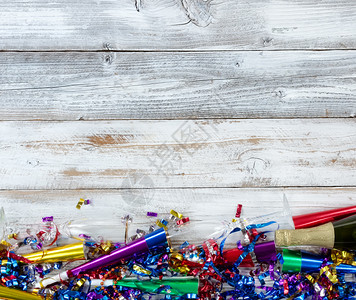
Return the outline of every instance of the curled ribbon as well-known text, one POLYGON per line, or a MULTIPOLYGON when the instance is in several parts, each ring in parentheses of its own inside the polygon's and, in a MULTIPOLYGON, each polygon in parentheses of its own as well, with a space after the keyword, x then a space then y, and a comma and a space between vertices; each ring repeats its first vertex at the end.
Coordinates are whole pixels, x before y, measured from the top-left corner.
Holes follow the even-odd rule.
POLYGON ((78 210, 81 209, 81 208, 85 201, 84 199, 80 198, 80 199, 77 204, 76 207, 78 210))
POLYGON ((151 275, 152 273, 151 271, 144 268, 136 264, 134 265, 133 266, 133 270, 137 272, 139 274, 151 275))
POLYGON ((338 250, 336 249, 332 249, 331 252, 331 258, 334 263, 338 265, 339 264, 344 263, 342 264, 347 264, 351 265, 356 266, 356 262, 352 253, 345 251, 338 250))
POLYGON ((172 210, 171 209, 170 214, 179 219, 183 219, 183 214, 180 213, 175 211, 176 210, 172 210))
POLYGON ((184 263, 184 258, 182 254, 177 252, 174 252, 169 255, 169 259, 168 263, 171 269, 175 271, 179 272, 183 274, 187 274, 190 270, 190 268, 185 264, 184 263))

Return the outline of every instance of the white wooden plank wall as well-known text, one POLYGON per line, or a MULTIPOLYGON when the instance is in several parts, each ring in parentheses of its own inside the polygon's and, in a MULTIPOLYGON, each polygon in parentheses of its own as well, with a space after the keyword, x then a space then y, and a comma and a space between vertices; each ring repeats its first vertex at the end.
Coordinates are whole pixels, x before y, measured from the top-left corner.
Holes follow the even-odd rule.
POLYGON ((212 52, 97 52, 22 53, 5 52, 0 55, 1 76, 0 91, 4 103, 0 107, 0 117, 4 120, 77 120, 100 119, 173 119, 208 118, 238 118, 353 117, 356 113, 356 51, 246 51, 212 52))
POLYGON ((184 212, 194 220, 203 220, 209 218, 223 219, 230 215, 234 215, 236 211, 236 204, 241 203, 244 207, 244 213, 248 216, 270 213, 281 210, 281 203, 285 194, 290 204, 293 214, 300 214, 306 211, 305 203, 308 203, 308 212, 315 212, 342 206, 349 206, 355 204, 355 187, 333 188, 329 187, 320 189, 315 187, 295 188, 276 188, 270 189, 258 188, 185 188, 151 189, 140 189, 138 185, 133 185, 133 188, 120 189, 52 190, 0 190, 0 200, 7 212, 8 217, 12 220, 17 219, 22 226, 36 221, 41 222, 43 216, 52 215, 61 222, 80 216, 92 216, 98 212, 118 218, 127 213, 134 213, 133 222, 144 222, 147 211, 153 210, 160 214, 164 214, 173 209, 184 212), (91 197, 93 205, 86 206, 79 210, 73 208, 80 197, 91 197), (21 205, 22 210, 13 208, 21 205), (65 207, 66 214, 62 213, 65 207), (211 205, 214 201, 215 205, 211 205))
POLYGON ((246 216, 279 210, 284 192, 295 214, 356 204, 356 125, 356 2, 352 0, 283 0, 219 1, 215 0, 75 1, 20 0, 0 2, 0 206, 4 206, 10 223, 22 226, 40 221, 42 216, 53 215, 60 221, 81 216, 93 217, 97 210, 115 220, 125 213, 134 215, 135 222, 141 226, 147 221, 144 216, 148 210, 163 214, 173 208, 197 220, 232 219, 237 203, 242 203, 246 216), (76 211, 75 205, 80 197, 92 199, 94 204, 76 211))
POLYGON ((356 49, 355 31, 356 25, 356 3, 352 0, 255 0, 244 1, 228 0, 223 1, 211 0, 153 0, 149 1, 131 0, 105 0, 73 1, 23 0, 13 1, 8 0, 0 2, 0 32, 1 40, 0 49, 7 50, 101 50, 105 49, 120 50, 180 50, 293 49, 356 49))
POLYGON ((245 120, 212 120, 126 121, 14 122, 2 122, 0 134, 2 142, 0 154, 4 161, 1 167, 0 188, 7 189, 48 189, 109 188, 126 187, 127 180, 139 175, 149 177, 148 188, 181 187, 267 187, 294 186, 352 186, 356 179, 356 147, 356 135, 354 119, 321 119, 245 120))

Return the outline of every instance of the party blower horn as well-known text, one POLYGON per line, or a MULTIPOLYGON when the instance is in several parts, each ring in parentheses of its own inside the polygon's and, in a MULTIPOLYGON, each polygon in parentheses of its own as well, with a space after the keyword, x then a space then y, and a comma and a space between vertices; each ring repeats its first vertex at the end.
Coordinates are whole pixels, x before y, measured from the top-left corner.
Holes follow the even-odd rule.
POLYGON ((283 196, 283 210, 260 216, 254 217, 246 218, 246 224, 252 224, 265 223, 270 221, 274 221, 278 223, 280 229, 297 229, 313 227, 315 226, 324 224, 329 222, 333 222, 356 214, 356 206, 352 206, 340 208, 318 212, 314 213, 292 216, 289 204, 285 194, 283 196))
MULTIPOLYGON (((325 262, 324 257, 311 254, 304 252, 298 251, 294 251, 287 249, 283 249, 283 259, 282 272, 288 273, 291 272, 304 272, 302 273, 319 272, 321 267, 325 262)), ((340 273, 347 274, 347 273, 352 274, 356 274, 356 266, 345 264, 340 264, 335 266, 336 271, 340 273)), ((334 262, 328 261, 325 265, 330 265, 334 262)))
POLYGON ((30 293, 18 290, 11 288, 0 286, 0 299, 13 300, 40 300, 44 299, 40 296, 35 295, 30 293))
MULTIPOLYGON (((283 259, 282 272, 306 272, 319 272, 321 265, 325 263, 325 259, 325 257, 305 252, 306 251, 298 251, 287 249, 282 249, 282 255, 283 259)), ((277 250, 274 241, 270 241, 272 242, 263 243, 255 245, 254 254, 255 252, 256 257, 259 262, 267 262, 276 261, 277 250)), ((335 266, 335 269, 340 273, 347 273, 356 274, 356 266, 345 264, 340 264, 335 266)), ((325 264, 329 265, 334 263, 329 261, 325 264)))
POLYGON ((356 214, 356 206, 350 206, 348 207, 340 208, 313 213, 295 216, 292 217, 296 229, 306 228, 324 224, 329 222, 333 222, 356 214))
MULTIPOLYGON (((318 246, 332 248, 332 245, 339 248, 341 245, 341 240, 347 241, 347 238, 341 238, 340 236, 343 229, 336 229, 338 232, 338 239, 333 242, 331 240, 327 245, 326 242, 333 238, 333 230, 331 230, 330 224, 325 226, 329 227, 326 235, 326 239, 322 239, 319 232, 317 232, 312 228, 305 231, 299 231, 297 229, 302 229, 331 222, 332 221, 340 220, 340 222, 334 222, 335 228, 340 228, 340 225, 344 224, 344 219, 353 215, 356 214, 356 206, 352 206, 313 213, 295 216, 291 216, 289 205, 286 197, 284 194, 283 201, 283 205, 284 207, 282 212, 277 212, 263 216, 253 218, 252 221, 256 222, 261 222, 272 221, 274 217, 277 221, 280 228, 286 230, 276 230, 275 237, 276 241, 271 241, 259 243, 255 245, 254 252, 258 261, 263 262, 276 261, 276 247, 285 247, 297 245, 305 246, 306 245, 313 246, 315 241, 308 241, 297 239, 292 242, 289 238, 289 242, 282 240, 281 236, 288 235, 288 233, 296 232, 300 232, 299 236, 303 237, 306 232, 310 238, 310 234, 315 233, 316 240, 320 240, 321 245, 315 245, 318 246), (295 227, 296 230, 287 230, 295 227)), ((325 231, 325 227, 321 227, 321 232, 325 231)), ((347 227, 353 227, 352 224, 347 227)))
POLYGON ((135 240, 123 247, 115 250, 108 254, 92 260, 88 262, 78 266, 72 269, 62 272, 55 276, 43 279, 39 284, 41 288, 52 284, 60 281, 64 281, 76 276, 81 273, 91 270, 98 269, 104 266, 116 263, 124 259, 128 259, 136 254, 137 255, 149 252, 153 248, 160 245, 168 243, 168 238, 166 230, 164 228, 160 228, 145 236, 135 240))
POLYGON ((127 278, 117 281, 111 280, 107 280, 103 281, 99 279, 92 279, 90 283, 92 289, 98 286, 111 286, 115 285, 118 286, 131 288, 140 290, 144 292, 164 294, 174 296, 183 296, 187 294, 198 294, 199 282, 199 278, 193 277, 188 276, 186 277, 174 277, 166 279, 158 280, 160 279, 143 280, 139 280, 135 278, 127 278))
POLYGON ((288 230, 277 230, 275 233, 275 242, 277 247, 302 246, 300 245, 313 246, 317 246, 332 249, 332 248, 356 250, 356 215, 333 222, 331 222, 318 226, 304 229, 288 230))
MULTIPOLYGON (((83 260, 87 257, 85 257, 84 244, 81 242, 64 246, 46 249, 31 253, 22 255, 25 258, 29 260, 33 263, 52 263, 60 261, 83 260)), ((0 265, 7 265, 7 260, 2 260, 0 265)))

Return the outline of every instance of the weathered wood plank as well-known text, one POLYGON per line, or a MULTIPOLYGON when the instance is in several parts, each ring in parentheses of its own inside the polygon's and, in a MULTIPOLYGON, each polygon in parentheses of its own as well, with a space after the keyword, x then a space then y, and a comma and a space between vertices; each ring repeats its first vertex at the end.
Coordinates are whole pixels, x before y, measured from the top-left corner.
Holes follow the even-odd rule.
POLYGON ((278 51, 276 52, 220 52, 198 53, 20 53, 0 53, 1 78, 0 85, 0 120, 35 120, 122 119, 178 119, 201 118, 272 118, 295 117, 343 117, 356 116, 356 51, 278 51))
POLYGON ((55 50, 59 49, 98 50, 110 48, 124 50, 219 49, 271 49, 356 48, 356 2, 351 0, 327 0, 323 1, 311 0, 286 1, 272 0, 234 1, 176 0, 134 1, 130 0, 118 1, 114 0, 102 1, 74 1, 66 0, 58 2, 39 0, 32 1, 22 0, 18 1, 1 1, 0 6, 0 50, 55 50))
MULTIPOLYGON (((283 192, 287 197, 293 215, 312 212, 341 207, 355 205, 356 188, 299 188, 277 189, 252 189, 208 188, 206 189, 153 189, 148 191, 143 189, 137 190, 98 190, 18 191, 0 191, 0 204, 4 207, 9 224, 18 228, 23 228, 27 225, 40 223, 43 216, 54 216, 54 220, 60 224, 69 220, 86 218, 96 220, 105 217, 108 221, 121 227, 121 217, 127 213, 134 217, 132 228, 140 228, 146 230, 151 219, 146 217, 146 211, 158 212, 160 217, 165 217, 172 208, 190 217, 192 221, 209 221, 217 223, 217 221, 230 220, 234 217, 238 203, 243 204, 242 216, 256 216, 281 210, 283 192), (92 200, 92 205, 84 206, 79 211, 74 207, 81 196, 92 200)), ((193 236, 190 241, 199 243, 199 236, 193 236)))
POLYGON ((356 138, 355 121, 351 119, 237 120, 214 120, 129 121, 15 122, 0 122, 0 189, 57 189, 142 187, 146 188, 183 187, 267 187, 290 186, 350 186, 355 184, 356 175, 355 170, 356 138))

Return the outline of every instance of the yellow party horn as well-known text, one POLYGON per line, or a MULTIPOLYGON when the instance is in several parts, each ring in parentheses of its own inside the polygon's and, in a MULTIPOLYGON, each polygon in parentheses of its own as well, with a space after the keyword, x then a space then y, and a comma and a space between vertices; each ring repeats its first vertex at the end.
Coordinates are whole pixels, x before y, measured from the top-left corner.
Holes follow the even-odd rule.
MULTIPOLYGON (((51 263, 55 262, 62 261, 76 260, 85 259, 84 244, 82 242, 63 246, 39 251, 23 255, 21 256, 27 259, 34 263, 51 263)), ((7 260, 2 260, 2 265, 5 265, 7 262, 7 260)))
POLYGON ((29 293, 11 288, 0 286, 0 299, 13 300, 42 300, 45 299, 40 296, 29 293))

